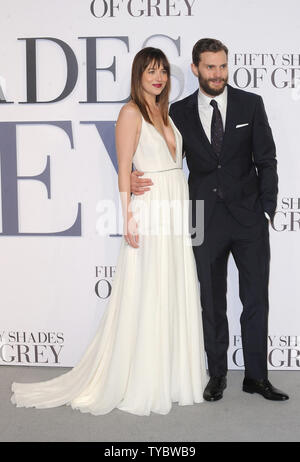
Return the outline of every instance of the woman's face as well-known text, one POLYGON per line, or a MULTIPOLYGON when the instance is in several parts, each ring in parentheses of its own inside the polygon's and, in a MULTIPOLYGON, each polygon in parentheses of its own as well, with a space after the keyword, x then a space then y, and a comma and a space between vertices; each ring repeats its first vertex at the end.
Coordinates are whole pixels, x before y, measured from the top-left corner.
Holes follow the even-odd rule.
POLYGON ((151 62, 145 70, 142 75, 141 84, 143 89, 146 94, 153 96, 157 96, 161 94, 166 85, 168 78, 167 72, 161 64, 158 67, 157 63, 151 62))

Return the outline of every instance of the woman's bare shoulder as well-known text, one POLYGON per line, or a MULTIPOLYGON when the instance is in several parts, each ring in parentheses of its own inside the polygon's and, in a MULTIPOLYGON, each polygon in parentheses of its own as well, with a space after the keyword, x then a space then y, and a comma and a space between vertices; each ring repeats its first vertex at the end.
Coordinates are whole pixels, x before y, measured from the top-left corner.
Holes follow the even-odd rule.
POLYGON ((140 111, 138 107, 133 101, 130 101, 124 105, 121 109, 119 114, 119 118, 124 118, 124 117, 128 118, 132 121, 136 121, 136 122, 141 120, 141 115, 140 111))

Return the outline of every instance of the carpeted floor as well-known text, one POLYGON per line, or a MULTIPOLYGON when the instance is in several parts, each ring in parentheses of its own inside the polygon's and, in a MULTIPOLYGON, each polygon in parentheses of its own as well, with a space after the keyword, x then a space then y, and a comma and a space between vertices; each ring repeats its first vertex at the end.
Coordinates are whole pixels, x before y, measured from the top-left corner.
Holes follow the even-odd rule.
POLYGON ((300 374, 296 371, 281 372, 271 371, 268 377, 275 386, 290 394, 290 400, 285 402, 270 402, 258 395, 251 395, 240 391, 244 373, 238 371, 230 371, 228 375, 228 387, 222 400, 214 403, 206 403, 190 406, 179 406, 175 403, 170 413, 165 416, 154 414, 148 417, 142 417, 115 410, 106 415, 97 417, 72 410, 69 406, 43 410, 16 408, 10 401, 10 387, 12 382, 30 382, 46 380, 66 372, 67 368, 0 366, 1 377, 0 398, 1 405, 0 442, 137 442, 141 441, 154 442, 209 442, 213 441, 226 442, 295 442, 300 440, 300 374))

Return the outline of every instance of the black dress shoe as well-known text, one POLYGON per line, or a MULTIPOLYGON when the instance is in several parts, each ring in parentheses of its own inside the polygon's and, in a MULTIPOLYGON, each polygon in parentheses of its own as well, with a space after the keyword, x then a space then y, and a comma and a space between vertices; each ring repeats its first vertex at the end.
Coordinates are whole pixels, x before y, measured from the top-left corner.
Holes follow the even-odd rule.
POLYGON ((220 376, 222 377, 211 377, 204 391, 203 396, 206 401, 215 401, 220 400, 223 396, 223 391, 226 387, 227 385, 227 381, 225 376, 220 376))
POLYGON ((254 380, 249 378, 245 378, 243 382, 243 391, 253 394, 254 393, 259 393, 265 398, 269 400, 280 401, 288 400, 289 396, 285 393, 273 387, 271 383, 267 380, 254 380))

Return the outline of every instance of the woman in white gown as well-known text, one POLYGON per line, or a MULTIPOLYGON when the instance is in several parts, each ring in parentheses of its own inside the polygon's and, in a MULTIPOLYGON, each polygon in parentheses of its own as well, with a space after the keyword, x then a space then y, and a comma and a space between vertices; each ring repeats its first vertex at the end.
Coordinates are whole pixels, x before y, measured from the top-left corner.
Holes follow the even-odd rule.
POLYGON ((170 410, 174 401, 183 406, 203 402, 203 391, 207 381, 203 340, 201 310, 197 275, 190 237, 184 225, 188 218, 185 212, 188 199, 188 186, 182 167, 182 140, 179 132, 168 115, 168 99, 170 87, 170 67, 167 59, 161 50, 148 47, 140 51, 135 57, 132 68, 131 101, 121 108, 116 127, 116 141, 119 170, 118 178, 122 199, 124 222, 124 238, 121 244, 111 295, 95 337, 78 364, 70 371, 51 380, 37 383, 12 383, 12 402, 20 407, 50 408, 66 404, 83 412, 89 412, 95 415, 105 414, 116 408, 138 415, 148 415, 152 412, 166 415, 170 410), (135 207, 141 203, 137 196, 130 197, 130 177, 132 166, 147 173, 147 177, 152 179, 154 185, 143 196, 142 207, 135 207), (178 224, 182 219, 182 230, 178 224))

